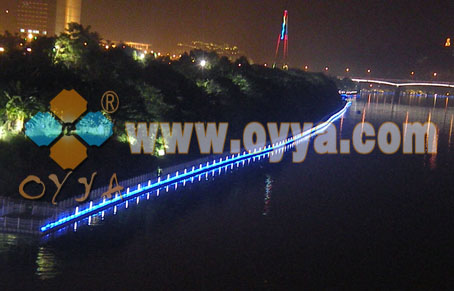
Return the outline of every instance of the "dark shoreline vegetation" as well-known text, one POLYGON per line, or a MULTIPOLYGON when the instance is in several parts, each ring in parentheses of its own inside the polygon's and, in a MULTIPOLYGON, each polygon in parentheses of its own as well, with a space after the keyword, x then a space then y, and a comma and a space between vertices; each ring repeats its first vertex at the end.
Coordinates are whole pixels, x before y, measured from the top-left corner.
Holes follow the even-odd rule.
MULTIPOLYGON (((92 189, 106 185, 115 171, 120 181, 145 173, 200 157, 197 141, 193 135, 190 155, 167 155, 163 157, 152 155, 131 155, 124 131, 125 121, 143 122, 230 122, 225 150, 229 147, 229 138, 241 138, 244 126, 252 121, 266 122, 293 122, 316 121, 339 107, 342 102, 334 80, 320 73, 310 73, 291 69, 287 71, 250 64, 244 56, 234 62, 210 52, 192 51, 183 55, 176 61, 166 56, 157 58, 151 55, 144 56, 133 49, 122 45, 107 49, 101 45, 99 35, 78 24, 72 23, 66 33, 54 38, 42 37, 30 42, 9 33, 0 36, 0 45, 5 51, 0 54, 0 178, 1 195, 19 198, 18 187, 22 180, 32 174, 38 176, 46 185, 46 194, 42 200, 50 201, 57 187, 47 178, 51 174, 56 174, 61 182, 66 174, 49 156, 49 147, 38 147, 24 135, 23 123, 39 111, 45 112, 49 110, 49 102, 63 89, 74 89, 88 101, 88 111, 101 111, 100 100, 105 91, 113 90, 120 96, 120 109, 110 116, 115 125, 114 134, 101 148, 88 147, 88 157, 68 179, 56 201, 83 193, 84 187, 76 181, 80 177, 90 177, 93 172, 98 172, 92 189), (208 63, 203 69, 199 63, 203 59, 208 63)), ((30 187, 29 192, 39 194, 41 190, 30 187)))

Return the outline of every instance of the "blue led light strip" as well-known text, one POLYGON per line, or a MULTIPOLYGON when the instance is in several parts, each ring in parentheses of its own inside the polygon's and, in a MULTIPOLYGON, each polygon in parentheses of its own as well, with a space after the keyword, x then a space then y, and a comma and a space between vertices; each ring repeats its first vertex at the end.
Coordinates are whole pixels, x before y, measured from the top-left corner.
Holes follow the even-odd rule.
POLYGON ((227 157, 224 161, 216 162, 214 160, 212 164, 202 165, 197 169, 178 175, 178 171, 174 176, 162 181, 160 179, 156 182, 147 186, 142 187, 130 192, 124 193, 120 196, 116 196, 110 200, 104 200, 100 203, 93 206, 91 201, 89 204, 90 206, 83 210, 77 211, 78 207, 73 214, 46 224, 39 229, 44 233, 60 228, 64 226, 100 212, 106 209, 146 193, 149 193, 170 185, 189 180, 189 178, 200 176, 205 173, 219 169, 236 163, 245 160, 255 157, 264 155, 275 150, 286 146, 298 140, 309 138, 313 135, 325 130, 330 124, 341 117, 347 110, 351 106, 351 102, 348 102, 343 109, 338 112, 322 123, 293 137, 263 148, 253 152, 245 152, 229 159, 227 157))

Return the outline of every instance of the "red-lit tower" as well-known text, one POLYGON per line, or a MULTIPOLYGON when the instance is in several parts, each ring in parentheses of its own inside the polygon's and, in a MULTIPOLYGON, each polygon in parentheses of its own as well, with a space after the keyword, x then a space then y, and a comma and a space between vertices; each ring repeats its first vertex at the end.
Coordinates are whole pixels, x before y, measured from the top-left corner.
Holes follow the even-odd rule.
POLYGON ((281 61, 282 59, 283 68, 286 69, 288 68, 287 60, 288 56, 288 11, 284 9, 283 21, 280 34, 278 36, 277 44, 276 46, 275 59, 273 67, 276 67, 276 63, 278 63, 280 59, 281 61), (281 43, 282 43, 283 50, 282 48, 282 54, 279 53, 281 47, 281 43))

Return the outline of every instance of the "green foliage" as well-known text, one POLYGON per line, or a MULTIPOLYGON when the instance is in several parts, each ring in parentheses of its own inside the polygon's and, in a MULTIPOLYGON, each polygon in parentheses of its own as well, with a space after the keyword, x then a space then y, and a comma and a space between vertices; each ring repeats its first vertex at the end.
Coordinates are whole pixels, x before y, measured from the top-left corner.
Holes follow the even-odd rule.
POLYGON ((164 121, 163 117, 167 115, 171 111, 173 107, 168 105, 164 101, 164 96, 160 90, 154 87, 147 84, 142 84, 137 86, 144 103, 146 113, 149 121, 164 121))
POLYGON ((98 34, 90 31, 90 26, 84 27, 82 25, 75 23, 69 23, 66 31, 56 38, 55 42, 53 58, 55 63, 61 63, 65 65, 69 68, 73 68, 88 67, 89 65, 88 60, 95 55, 100 54, 101 50, 100 45, 100 38, 98 34))
POLYGON ((24 97, 17 95, 10 95, 8 92, 4 91, 0 93, 0 126, 3 126, 3 128, 16 133, 22 131, 24 120, 29 117, 43 108, 42 104, 38 101, 36 97, 32 96, 24 97))
POLYGON ((240 90, 242 92, 245 94, 250 94, 252 93, 252 89, 250 84, 244 76, 240 74, 235 74, 232 79, 232 81, 240 90))

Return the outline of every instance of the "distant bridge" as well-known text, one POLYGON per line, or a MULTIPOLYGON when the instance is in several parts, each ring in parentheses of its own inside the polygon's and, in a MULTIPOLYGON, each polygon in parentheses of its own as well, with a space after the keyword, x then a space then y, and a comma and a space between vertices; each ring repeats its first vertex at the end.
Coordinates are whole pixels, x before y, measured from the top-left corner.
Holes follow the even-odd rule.
POLYGON ((417 86, 432 87, 437 87, 454 88, 454 82, 449 82, 427 81, 419 81, 409 80, 387 79, 370 79, 352 78, 352 81, 360 83, 369 83, 399 87, 417 86))

